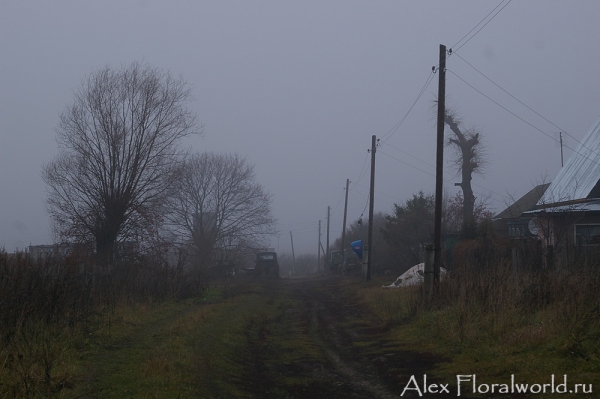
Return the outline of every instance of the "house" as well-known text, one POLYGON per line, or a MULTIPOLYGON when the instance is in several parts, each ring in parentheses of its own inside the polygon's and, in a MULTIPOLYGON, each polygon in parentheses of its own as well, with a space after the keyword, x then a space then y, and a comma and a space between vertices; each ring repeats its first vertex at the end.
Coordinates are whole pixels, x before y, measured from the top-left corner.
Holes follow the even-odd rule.
POLYGON ((600 119, 598 119, 578 146, 574 153, 539 199, 534 207, 524 212, 522 217, 530 219, 531 226, 546 247, 553 249, 556 254, 568 258, 580 255, 592 255, 600 251, 600 119))
POLYGON ((63 258, 70 254, 72 250, 72 245, 68 244, 53 244, 51 245, 30 245, 28 248, 28 252, 31 258, 35 260, 39 260, 44 261, 50 257, 55 258, 63 258))
POLYGON ((537 237, 537 233, 534 219, 534 216, 530 215, 524 213, 533 209, 549 187, 550 183, 547 183, 538 185, 532 189, 522 197, 500 213, 493 217, 492 223, 495 234, 502 237, 521 238, 533 238, 537 237))

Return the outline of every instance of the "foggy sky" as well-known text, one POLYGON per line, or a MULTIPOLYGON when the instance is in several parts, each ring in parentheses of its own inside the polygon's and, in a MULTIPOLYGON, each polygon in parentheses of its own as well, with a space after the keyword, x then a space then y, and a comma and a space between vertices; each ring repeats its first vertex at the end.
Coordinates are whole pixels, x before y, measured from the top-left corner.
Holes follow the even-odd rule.
MULTIPOLYGON (((375 210, 387 212, 420 190, 432 194, 435 189, 435 118, 431 108, 437 94, 437 73, 403 123, 396 128, 413 104, 438 61, 439 44, 457 49, 447 62, 447 103, 462 115, 465 126, 481 130, 489 159, 485 174, 473 177, 476 197, 490 196, 490 207, 499 213, 513 197, 520 197, 545 177, 550 182, 560 168, 560 151, 554 139, 560 130, 569 134, 565 144, 573 149, 600 115, 600 80, 598 76, 599 5, 597 1, 512 1, 482 29, 469 32, 497 6, 503 7, 508 1, 157 1, 22 2, 1 0, 0 7, 0 242, 8 251, 34 244, 51 244, 48 214, 45 208, 46 188, 41 177, 42 166, 58 155, 55 134, 59 114, 73 99, 73 93, 88 74, 109 64, 117 68, 137 60, 182 76, 193 86, 194 103, 189 104, 205 127, 205 137, 195 137, 185 143, 191 150, 238 153, 255 165, 256 178, 274 197, 273 211, 281 235, 273 237, 270 244, 280 252, 290 252, 290 230, 293 234, 296 253, 316 253, 318 221, 322 220, 322 241, 324 246, 327 206, 331 206, 331 241, 341 234, 345 181, 349 178, 348 223, 357 219, 367 209, 371 135, 383 138, 377 151, 375 210)), ((454 194, 459 177, 452 167, 451 152, 446 150, 445 187, 454 194)), ((565 147, 565 162, 573 152, 565 147)))

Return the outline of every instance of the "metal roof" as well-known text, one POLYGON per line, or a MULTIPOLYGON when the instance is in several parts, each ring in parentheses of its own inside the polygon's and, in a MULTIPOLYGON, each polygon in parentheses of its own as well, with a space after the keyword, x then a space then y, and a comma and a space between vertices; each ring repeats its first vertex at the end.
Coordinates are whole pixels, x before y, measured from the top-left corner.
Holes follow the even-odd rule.
POLYGON ((600 212, 600 200, 591 200, 586 202, 573 204, 561 205, 531 210, 523 213, 525 215, 533 215, 543 213, 562 213, 569 212, 567 213, 580 212, 600 212))
POLYGON ((574 153, 555 178, 537 204, 538 205, 550 204, 565 201, 575 200, 588 198, 600 178, 600 117, 589 131, 576 149, 574 153))
POLYGON ((503 211, 496 215, 493 219, 506 219, 519 218, 525 212, 533 208, 545 192, 550 184, 551 183, 547 183, 536 186, 532 189, 526 194, 518 200, 503 211))

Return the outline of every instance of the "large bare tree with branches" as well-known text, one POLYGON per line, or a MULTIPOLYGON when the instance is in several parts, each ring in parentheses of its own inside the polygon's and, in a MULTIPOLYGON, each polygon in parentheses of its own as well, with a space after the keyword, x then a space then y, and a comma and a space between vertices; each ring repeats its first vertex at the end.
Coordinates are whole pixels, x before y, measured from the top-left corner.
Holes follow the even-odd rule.
POLYGON ((197 124, 195 114, 185 107, 191 97, 190 86, 181 78, 174 78, 169 73, 135 62, 118 70, 108 66, 89 75, 75 94, 73 103, 62 112, 57 130, 57 139, 60 149, 58 156, 43 168, 43 177, 49 189, 48 207, 55 231, 62 241, 84 242, 94 244, 100 261, 104 264, 111 262, 119 241, 138 240, 149 232, 163 212, 162 207, 184 155, 178 146, 182 138, 201 131, 197 124))
POLYGON ((481 144, 480 133, 475 129, 464 129, 462 126, 462 121, 457 117, 456 113, 450 110, 446 110, 444 120, 454 135, 448 138, 448 145, 455 149, 456 156, 455 161, 457 166, 461 173, 462 181, 455 184, 461 187, 463 194, 463 220, 461 232, 463 237, 467 238, 475 236, 476 224, 474 213, 475 205, 475 197, 472 188, 471 182, 473 173, 481 173, 485 160, 484 148, 481 144))
POLYGON ((182 245, 191 250, 197 266, 204 267, 221 257, 232 258, 264 246, 266 237, 275 233, 274 225, 275 221, 271 214, 272 196, 265 191, 262 186, 254 180, 254 169, 246 159, 234 154, 203 153, 190 156, 185 162, 169 206, 169 221, 182 245))

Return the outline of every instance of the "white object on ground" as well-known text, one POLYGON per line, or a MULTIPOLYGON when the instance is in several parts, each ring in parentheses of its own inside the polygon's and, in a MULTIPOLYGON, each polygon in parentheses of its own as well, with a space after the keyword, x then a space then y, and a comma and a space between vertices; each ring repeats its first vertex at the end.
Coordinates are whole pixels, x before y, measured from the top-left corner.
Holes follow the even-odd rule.
MULTIPOLYGON (((387 286, 383 286, 383 288, 397 288, 415 285, 421 284, 424 280, 424 263, 420 263, 410 268, 396 279, 391 285, 387 286)), ((440 268, 440 275, 443 276, 446 272, 445 268, 440 268)))

